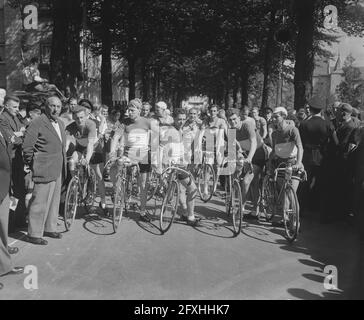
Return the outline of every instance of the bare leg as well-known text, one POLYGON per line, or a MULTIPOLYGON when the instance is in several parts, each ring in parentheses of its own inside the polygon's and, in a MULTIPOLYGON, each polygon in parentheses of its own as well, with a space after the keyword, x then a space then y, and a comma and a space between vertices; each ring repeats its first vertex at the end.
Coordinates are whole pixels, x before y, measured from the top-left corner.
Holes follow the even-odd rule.
POLYGON ((147 200, 147 182, 149 178, 149 173, 141 173, 138 178, 138 182, 140 194, 140 207, 141 215, 145 215, 142 213, 145 213, 147 200))
POLYGON ((105 205, 105 197, 106 199, 105 192, 105 184, 103 180, 102 174, 101 167, 103 168, 103 163, 100 164, 92 165, 91 166, 95 172, 96 176, 97 183, 99 195, 100 195, 101 201, 100 201, 103 206, 105 205))
POLYGON ((183 180, 180 180, 181 185, 186 189, 187 193, 187 199, 184 192, 180 193, 184 195, 180 198, 184 197, 183 200, 184 203, 183 208, 187 208, 188 220, 193 221, 195 220, 194 210, 195 206, 195 200, 197 196, 197 188, 193 180, 192 182, 190 177, 187 178, 183 180))

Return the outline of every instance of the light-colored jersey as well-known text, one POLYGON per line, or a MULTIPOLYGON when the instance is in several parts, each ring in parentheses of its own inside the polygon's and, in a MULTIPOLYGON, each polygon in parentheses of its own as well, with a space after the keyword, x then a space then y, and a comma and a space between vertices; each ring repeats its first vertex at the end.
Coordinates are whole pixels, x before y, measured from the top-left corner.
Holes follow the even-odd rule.
POLYGON ((292 122, 284 121, 283 128, 274 130, 272 134, 272 138, 273 148, 276 156, 283 159, 288 159, 297 158, 298 146, 302 146, 302 144, 299 132, 296 126, 292 122))

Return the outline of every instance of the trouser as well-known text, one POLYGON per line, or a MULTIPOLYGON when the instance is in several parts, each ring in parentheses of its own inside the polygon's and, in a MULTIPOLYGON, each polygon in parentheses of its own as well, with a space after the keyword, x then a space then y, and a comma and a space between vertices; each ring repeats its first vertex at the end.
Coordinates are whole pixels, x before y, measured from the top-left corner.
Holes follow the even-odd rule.
POLYGON ((318 166, 308 166, 304 165, 305 169, 307 173, 307 181, 302 182, 298 190, 298 195, 301 205, 302 212, 306 209, 315 211, 320 209, 321 196, 322 190, 322 174, 321 170, 323 170, 318 166))
POLYGON ((13 196, 18 199, 18 203, 14 213, 15 214, 11 216, 9 225, 12 232, 18 227, 24 226, 26 219, 25 220, 26 214, 25 198, 26 194, 25 181, 24 164, 20 154, 19 156, 17 151, 15 157, 12 162, 12 186, 13 196))
POLYGON ((42 237, 44 232, 56 232, 57 228, 58 216, 59 210, 62 181, 61 174, 58 179, 49 183, 35 183, 34 188, 33 195, 30 204, 29 212, 29 216, 28 235, 32 237, 38 238, 42 237))
POLYGON ((10 255, 8 251, 8 226, 9 212, 9 208, 10 202, 9 195, 7 195, 4 200, 0 204, 0 276, 5 274, 12 270, 13 267, 12 264, 10 255))

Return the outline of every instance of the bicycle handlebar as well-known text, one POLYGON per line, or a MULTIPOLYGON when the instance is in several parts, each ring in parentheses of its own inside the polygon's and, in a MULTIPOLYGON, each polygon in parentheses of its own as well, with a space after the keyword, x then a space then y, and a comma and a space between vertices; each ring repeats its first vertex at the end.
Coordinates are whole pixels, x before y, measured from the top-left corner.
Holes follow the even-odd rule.
POLYGON ((124 156, 120 157, 116 157, 118 158, 108 160, 104 167, 105 168, 106 168, 113 163, 118 162, 119 165, 124 165, 130 167, 134 167, 135 165, 138 169, 138 171, 140 170, 138 162, 134 161, 132 161, 124 156))
MULTIPOLYGON (((274 181, 277 181, 278 176, 279 172, 287 172, 288 167, 289 168, 292 168, 292 166, 287 166, 287 164, 283 163, 282 163, 278 165, 278 166, 274 171, 274 181)), ((300 180, 306 181, 307 179, 307 172, 304 170, 299 170, 298 172, 304 175, 303 176, 302 180, 300 177, 300 180)))
POLYGON ((189 172, 176 166, 172 163, 168 168, 163 171, 162 175, 164 175, 166 172, 171 171, 176 171, 183 174, 188 174, 186 175, 192 176, 191 172, 189 172))

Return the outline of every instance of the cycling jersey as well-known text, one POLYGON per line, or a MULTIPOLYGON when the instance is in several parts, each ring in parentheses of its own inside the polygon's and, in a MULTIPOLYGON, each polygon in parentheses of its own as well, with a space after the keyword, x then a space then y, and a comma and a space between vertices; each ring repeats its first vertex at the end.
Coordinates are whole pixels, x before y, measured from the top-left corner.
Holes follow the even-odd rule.
POLYGON ((301 138, 298 130, 296 126, 292 122, 284 121, 282 129, 276 129, 272 134, 273 149, 276 156, 282 159, 296 159, 298 150, 297 146, 302 146, 301 138))
POLYGON ((140 117, 135 121, 128 118, 123 121, 125 138, 124 143, 124 155, 133 160, 145 163, 149 163, 146 157, 148 156, 149 148, 150 134, 151 124, 150 119, 140 117))
POLYGON ((103 155, 103 150, 97 139, 97 131, 95 122, 89 119, 87 119, 83 127, 79 126, 74 122, 67 126, 66 130, 66 134, 74 138, 75 140, 75 145, 70 147, 67 153, 68 156, 71 156, 74 150, 84 156, 87 152, 87 147, 90 140, 94 143, 94 152, 90 161, 91 164, 98 164, 104 162, 103 155))
POLYGON ((241 128, 236 130, 236 139, 239 143, 242 149, 248 153, 250 152, 251 146, 250 138, 253 137, 257 142, 257 148, 252 160, 252 163, 259 166, 259 167, 263 167, 265 163, 265 158, 266 158, 262 139, 260 135, 256 130, 255 120, 251 118, 248 118, 242 121, 241 128))
POLYGON ((67 134, 74 137, 76 142, 76 151, 82 152, 80 153, 86 152, 89 140, 92 139, 96 142, 97 136, 97 132, 96 125, 92 120, 88 119, 87 119, 84 127, 82 127, 78 126, 76 122, 74 122, 67 126, 66 130, 66 134, 67 134))

